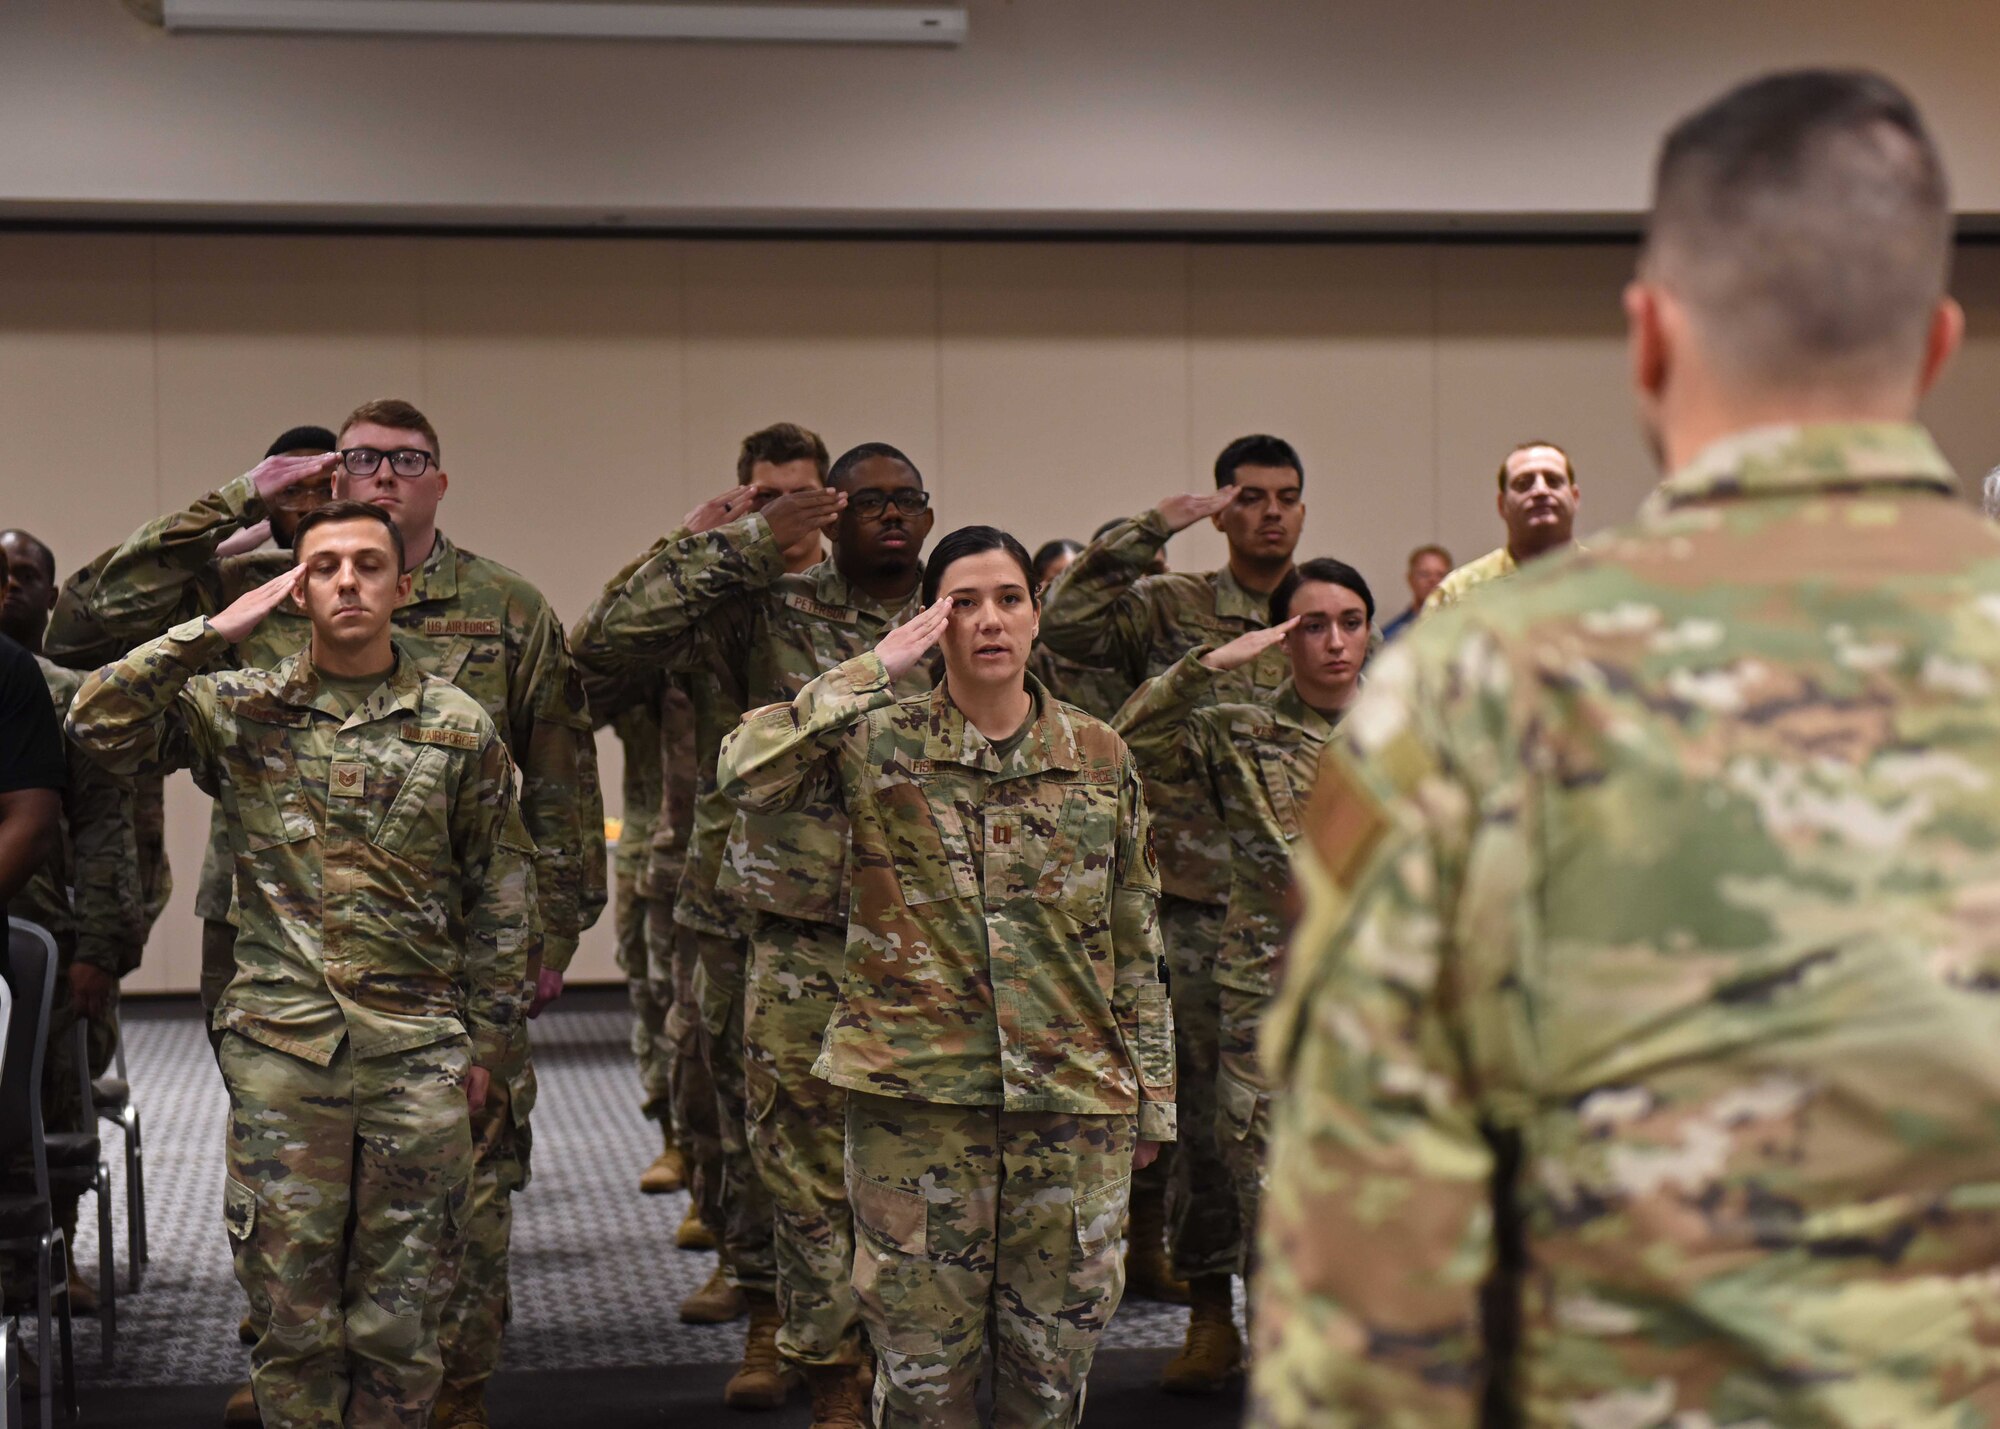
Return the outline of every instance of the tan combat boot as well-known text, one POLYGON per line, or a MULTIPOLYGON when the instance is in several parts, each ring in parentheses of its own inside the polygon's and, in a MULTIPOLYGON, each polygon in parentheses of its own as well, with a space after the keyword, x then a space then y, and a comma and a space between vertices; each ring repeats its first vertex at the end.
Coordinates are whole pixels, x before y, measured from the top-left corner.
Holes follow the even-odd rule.
POLYGON ((685 1162, 682 1153, 673 1140, 670 1128, 663 1120, 661 1124, 665 1141, 664 1148, 657 1158, 642 1172, 639 1183, 641 1192, 649 1195, 670 1193, 684 1189, 686 1184, 685 1162))
POLYGON ((693 1324, 720 1324, 730 1322, 745 1316, 747 1305, 743 1291, 728 1282, 719 1267, 703 1286, 682 1300, 678 1313, 681 1322, 693 1324))
POLYGON ((689 1207, 676 1232, 675 1241, 677 1247, 684 1250, 715 1250, 718 1244, 715 1235, 702 1221, 691 1202, 689 1207))
POLYGON ((774 1342, 782 1321, 774 1296, 746 1291, 749 1319, 741 1366, 728 1382, 724 1395, 725 1405, 737 1409, 775 1409, 783 1406, 792 1389, 798 1385, 798 1371, 783 1361, 774 1342))
POLYGON ((1127 1294, 1134 1298, 1166 1303, 1185 1304, 1189 1301, 1189 1284, 1175 1276, 1165 1248, 1165 1187, 1148 1186, 1134 1191, 1131 1205, 1125 1266, 1127 1294))
POLYGON ((807 1367, 806 1373, 811 1395, 812 1412, 811 1429, 866 1429, 870 1422, 868 1396, 863 1386, 863 1367, 858 1365, 816 1365, 807 1367))
POLYGON ((232 1394, 223 1411, 222 1422, 226 1429, 261 1429, 263 1421, 256 1403, 252 1386, 245 1383, 232 1394))
POLYGON ((430 1422, 431 1429, 491 1429, 484 1401, 485 1380, 479 1380, 468 1385, 454 1386, 448 1382, 442 1387, 433 1407, 430 1422))
POLYGON ((1218 1392, 1243 1371, 1243 1350, 1233 1316, 1232 1277, 1226 1274, 1194 1277, 1189 1281, 1191 1312, 1184 1348, 1163 1371, 1162 1389, 1179 1394, 1206 1394, 1218 1392))

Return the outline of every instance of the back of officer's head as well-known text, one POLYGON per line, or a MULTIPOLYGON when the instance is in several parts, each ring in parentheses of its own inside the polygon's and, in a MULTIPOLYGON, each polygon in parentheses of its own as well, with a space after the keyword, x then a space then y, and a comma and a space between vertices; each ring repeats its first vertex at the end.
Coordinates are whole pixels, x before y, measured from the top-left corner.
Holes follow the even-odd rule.
POLYGON ((1869 386, 1919 369, 1948 275, 1952 229, 1946 181, 1940 157, 1911 99, 1888 79, 1862 71, 1803 70, 1766 76, 1735 89, 1678 124, 1665 139, 1656 167, 1654 203, 1641 272, 1685 307, 1704 351, 1721 375, 1750 387, 1780 391, 1803 385, 1869 386))

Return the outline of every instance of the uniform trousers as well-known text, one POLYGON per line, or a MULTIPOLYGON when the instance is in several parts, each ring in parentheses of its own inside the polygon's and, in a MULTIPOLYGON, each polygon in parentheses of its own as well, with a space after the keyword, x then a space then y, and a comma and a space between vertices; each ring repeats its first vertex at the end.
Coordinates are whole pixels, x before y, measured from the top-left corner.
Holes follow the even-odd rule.
POLYGON ((1218 1141, 1216 1092, 1220 1067, 1220 1012, 1214 965, 1220 949, 1225 908, 1163 894, 1158 903, 1158 921, 1170 974, 1176 1046, 1179 1129, 1169 1196, 1169 1246, 1175 1272, 1182 1278, 1235 1273, 1242 1263, 1243 1236, 1232 1177, 1218 1141))
POLYGON ((438 1337, 446 1382, 458 1388, 483 1383, 498 1369, 505 1326, 510 1316, 510 1251, 513 1196, 528 1184, 532 1140, 529 1123, 535 1085, 525 1021, 515 1027, 503 1065, 495 1069, 487 1099, 471 1123, 473 1160, 460 1271, 443 1314, 438 1337))
POLYGON ((670 916, 671 907, 635 894, 632 878, 621 869, 616 882, 616 959, 626 979, 632 1015, 630 1046, 640 1079, 643 1115, 668 1127, 676 1144, 683 1144, 681 1130, 675 1115, 672 1081, 673 1051, 668 1023, 674 1001, 671 968, 671 948, 667 957, 655 959, 648 925, 664 916, 670 916))
POLYGON ((1259 1037, 1272 998, 1267 994, 1223 986, 1218 988, 1220 1056, 1215 1095, 1217 1136, 1234 1191, 1239 1225, 1245 1229, 1239 1273, 1250 1277, 1266 1171, 1271 1095, 1259 1064, 1259 1037))
POLYGON ((251 1377, 265 1429, 423 1428, 440 1387, 439 1310, 458 1273, 462 1224, 472 1164, 471 1137, 463 1084, 471 1052, 463 1035, 403 1052, 357 1060, 344 1040, 325 1068, 229 1031, 218 1053, 230 1099, 225 1214, 238 1279, 251 1301, 261 1332, 251 1352, 251 1377))
POLYGON ((1120 1236, 1127 1210, 1137 1120, 1130 1114, 1087 1115, 931 1104, 852 1092, 848 1104, 845 1175, 857 1225, 854 1288, 878 1359, 874 1410, 881 1429, 951 1429, 977 1423, 975 1396, 989 1363, 993 1365, 995 1429, 1074 1425, 1081 1419, 1087 1377, 1099 1338, 1119 1304, 1125 1282, 1120 1236))
POLYGON ((845 957, 845 928, 766 914, 753 938, 745 1001, 744 1052, 752 1156, 775 1209, 774 1257, 783 1323, 776 1340, 781 1355, 799 1364, 859 1364, 864 1351, 852 1286, 853 1230, 843 1175, 843 1149, 847 1093, 811 1074, 835 1003, 837 979, 845 957))
POLYGON ((719 1264, 727 1282, 749 1292, 775 1296, 774 1205, 752 1158, 744 1063, 744 1007, 749 942, 676 925, 679 959, 692 967, 690 1001, 695 1010, 692 1055, 679 1077, 682 1086, 709 1093, 716 1155, 712 1166, 696 1165, 691 1172, 695 1199, 704 1220, 717 1235, 719 1264))

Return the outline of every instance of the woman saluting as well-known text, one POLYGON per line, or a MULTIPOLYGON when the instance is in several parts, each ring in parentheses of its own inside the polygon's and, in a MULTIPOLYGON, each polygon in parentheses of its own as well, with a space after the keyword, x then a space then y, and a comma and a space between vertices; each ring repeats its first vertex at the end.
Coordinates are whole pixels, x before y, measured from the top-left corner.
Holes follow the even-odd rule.
POLYGON ((809 683, 792 703, 755 710, 724 742, 718 772, 726 794, 745 808, 770 811, 822 796, 842 799, 852 822, 852 899, 841 993, 815 1073, 850 1090, 845 1171, 857 1229, 855 1288, 880 1364, 874 1393, 883 1426, 974 1423, 974 1391, 990 1358, 996 1365, 995 1424, 1013 1426, 1075 1424, 1096 1343, 1123 1291, 1119 1244, 1131 1173, 1175 1135, 1173 1041, 1154 918, 1158 882, 1137 774, 1123 742, 1106 724, 1058 701, 1025 672, 1039 617, 1028 554, 1010 534, 976 525, 944 537, 925 566, 923 612, 876 647, 809 683), (941 644, 946 678, 928 695, 897 701, 891 683, 941 644))

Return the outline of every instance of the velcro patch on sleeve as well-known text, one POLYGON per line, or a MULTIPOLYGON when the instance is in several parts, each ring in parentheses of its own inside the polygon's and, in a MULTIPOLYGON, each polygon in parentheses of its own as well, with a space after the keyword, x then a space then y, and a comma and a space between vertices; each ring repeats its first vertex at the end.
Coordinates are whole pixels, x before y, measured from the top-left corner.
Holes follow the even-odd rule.
POLYGON ((405 741, 439 745, 462 750, 475 751, 481 747, 481 736, 475 732, 443 727, 426 727, 414 724, 404 724, 401 728, 401 736, 405 741))
POLYGON ((501 620, 491 618, 454 618, 434 617, 423 620, 421 630, 426 636, 498 636, 503 633, 501 620))
POLYGON ((1382 841, 1391 830, 1391 822, 1377 795, 1355 776, 1344 759, 1329 754, 1323 758, 1305 821, 1307 838, 1324 869, 1338 887, 1350 891, 1364 875, 1382 841))

